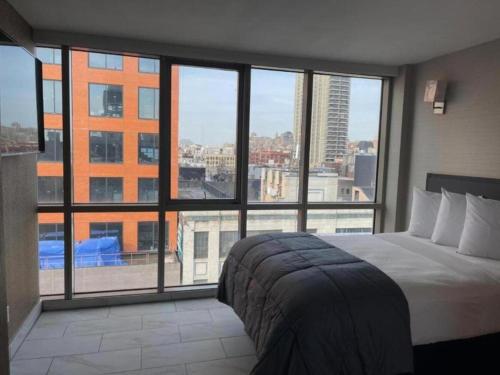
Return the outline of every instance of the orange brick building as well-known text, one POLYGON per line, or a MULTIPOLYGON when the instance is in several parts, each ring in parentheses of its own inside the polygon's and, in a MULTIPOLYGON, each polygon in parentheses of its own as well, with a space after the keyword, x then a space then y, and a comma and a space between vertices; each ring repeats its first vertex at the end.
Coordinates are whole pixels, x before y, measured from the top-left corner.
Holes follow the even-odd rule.
MULTIPOLYGON (((140 139, 142 133, 158 141, 159 121, 157 116, 159 101, 158 97, 159 81, 158 69, 146 72, 140 70, 138 57, 95 54, 82 51, 71 51, 71 98, 73 201, 78 204, 93 203, 136 203, 145 201, 139 199, 139 179, 155 179, 157 190, 158 172, 158 162, 143 163, 140 159, 140 139), (104 133, 112 134, 120 141, 121 147, 115 145, 114 155, 120 155, 110 162, 100 160, 96 162, 92 153, 96 150, 105 154, 108 146, 91 144, 91 138, 95 135, 103 136, 104 133), (113 197, 120 196, 111 202, 93 199, 92 184, 109 184, 103 178, 121 181, 121 194, 114 192, 110 193, 113 197), (139 93, 141 89, 149 90, 147 94, 153 94, 153 118, 141 118, 139 93), (111 96, 93 97, 95 88, 107 90, 110 86, 102 85, 110 85, 114 88, 121 88, 121 105, 110 101, 111 96), (112 108, 116 112, 96 116, 91 106, 96 104, 106 109, 112 108), (115 60, 111 67, 107 67, 107 56, 115 60), (96 60, 99 66, 95 66, 95 61, 91 63, 91 58, 96 60)), ((132 212, 128 213, 79 213, 74 215, 73 233, 75 242, 91 238, 91 226, 100 223, 121 223, 121 241, 124 252, 134 252, 141 250, 139 244, 139 223, 150 223, 158 221, 158 215, 154 212, 141 213, 132 212)), ((177 67, 172 68, 172 126, 171 143, 172 155, 177 155, 178 141, 178 108, 179 76, 177 67)), ((55 177, 62 176, 63 170, 62 162, 42 160, 38 164, 38 177, 55 177)), ((166 220, 168 224, 168 249, 175 250, 177 237, 177 213, 167 213, 166 220)), ((45 112, 45 131, 62 130, 62 115, 58 113, 49 113, 45 112)), ((43 64, 43 80, 61 81, 61 66, 56 64, 43 64)), ((62 214, 39 214, 39 224, 62 224, 62 214)), ((178 167, 176 160, 172 166, 172 195, 177 196, 178 167)), ((150 63, 158 67, 159 61, 148 59, 150 63)), ((113 100, 120 101, 119 91, 113 100)))

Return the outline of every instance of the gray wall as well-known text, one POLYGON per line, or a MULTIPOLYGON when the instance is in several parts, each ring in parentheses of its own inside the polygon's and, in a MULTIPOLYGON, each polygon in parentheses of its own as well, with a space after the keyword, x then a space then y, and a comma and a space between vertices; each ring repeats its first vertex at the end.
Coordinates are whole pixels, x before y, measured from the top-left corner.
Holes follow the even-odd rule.
POLYGON ((411 190, 413 186, 425 187, 426 173, 431 172, 461 175, 500 178, 500 40, 492 42, 438 58, 416 65, 415 69, 414 106, 411 135, 410 159, 408 165, 408 176, 406 189, 405 224, 407 224, 410 212, 411 190), (448 80, 447 110, 445 115, 433 115, 430 103, 423 103, 425 82, 432 79, 448 80))
MULTIPOLYGON (((12 341, 20 326, 39 299, 38 286, 37 239, 36 192, 36 156, 33 154, 20 156, 1 157, 0 164, 0 374, 8 374, 8 345, 6 341, 12 341), (7 304, 10 309, 10 321, 7 334, 5 309, 7 304)), ((0 29, 21 43, 30 51, 34 50, 32 39, 32 31, 30 27, 5 0, 0 0, 0 29)))

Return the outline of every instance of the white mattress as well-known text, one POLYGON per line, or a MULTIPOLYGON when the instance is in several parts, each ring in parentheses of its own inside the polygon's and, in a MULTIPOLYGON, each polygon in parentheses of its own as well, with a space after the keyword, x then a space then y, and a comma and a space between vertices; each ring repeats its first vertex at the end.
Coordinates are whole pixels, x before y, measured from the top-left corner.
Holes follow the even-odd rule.
POLYGON ((472 337, 500 331, 500 261, 473 257, 458 254, 455 248, 433 244, 430 240, 413 237, 406 233, 388 233, 376 235, 338 236, 330 234, 316 234, 322 239, 374 265, 388 275, 400 286, 408 301, 410 310, 412 341, 415 345, 472 337))

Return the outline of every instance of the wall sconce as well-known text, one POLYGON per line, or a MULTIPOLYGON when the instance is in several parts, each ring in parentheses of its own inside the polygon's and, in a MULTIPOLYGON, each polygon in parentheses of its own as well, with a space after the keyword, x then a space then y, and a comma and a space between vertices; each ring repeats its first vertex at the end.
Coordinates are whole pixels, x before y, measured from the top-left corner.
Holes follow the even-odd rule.
POLYGON ((433 103, 433 114, 445 114, 445 98, 446 94, 447 82, 442 80, 428 80, 426 83, 424 98, 424 102, 429 103, 433 103))

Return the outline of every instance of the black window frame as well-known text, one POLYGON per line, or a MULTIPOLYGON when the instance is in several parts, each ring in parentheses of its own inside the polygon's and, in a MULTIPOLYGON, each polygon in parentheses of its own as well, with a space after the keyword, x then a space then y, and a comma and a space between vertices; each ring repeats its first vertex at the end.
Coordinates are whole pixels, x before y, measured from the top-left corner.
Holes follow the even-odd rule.
POLYGON ((54 129, 48 128, 44 130, 45 144, 45 148, 44 152, 38 155, 38 162, 43 163, 63 163, 63 149, 64 145, 63 138, 63 133, 61 129, 54 129), (59 140, 58 142, 50 138, 50 133, 54 133, 58 134, 59 140))

